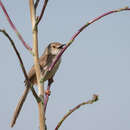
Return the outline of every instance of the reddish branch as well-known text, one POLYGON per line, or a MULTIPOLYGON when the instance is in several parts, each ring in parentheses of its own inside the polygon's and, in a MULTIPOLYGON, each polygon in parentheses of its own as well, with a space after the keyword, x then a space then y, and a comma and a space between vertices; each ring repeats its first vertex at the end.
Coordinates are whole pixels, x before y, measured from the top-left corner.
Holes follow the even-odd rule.
POLYGON ((12 28, 15 32, 18 37, 25 47, 27 49, 30 51, 32 51, 32 48, 29 47, 27 43, 26 43, 21 35, 18 31, 17 29, 11 20, 3 4, 1 0, 0 1, 0 5, 9 23, 12 28))
POLYGON ((88 22, 83 26, 74 34, 70 40, 66 45, 57 56, 54 62, 53 62, 48 70, 49 71, 51 71, 54 66, 64 52, 73 42, 78 35, 87 27, 93 23, 97 21, 105 16, 109 15, 110 14, 119 12, 124 11, 130 11, 130 8, 126 7, 122 8, 115 10, 110 11, 99 16, 95 18, 88 22))
POLYGON ((56 127, 55 130, 58 130, 61 125, 63 122, 64 120, 65 122, 65 119, 75 111, 80 108, 80 107, 85 105, 88 104, 92 104, 97 101, 98 101, 98 95, 93 95, 93 98, 90 100, 86 102, 81 103, 75 107, 73 109, 69 110, 69 112, 65 114, 61 120, 56 127))
POLYGON ((48 80, 48 85, 47 89, 45 93, 44 106, 44 111, 46 112, 47 105, 51 91, 50 90, 52 82, 53 84, 53 79, 49 79, 51 80, 48 80))
POLYGON ((124 11, 130 11, 130 7, 129 9, 128 6, 126 7, 115 10, 110 11, 103 14, 102 15, 95 18, 88 22, 78 30, 77 34, 76 32, 75 35, 70 39, 73 40, 79 35, 80 31, 81 32, 88 26, 93 23, 97 21, 105 16, 106 16, 113 13, 124 11))

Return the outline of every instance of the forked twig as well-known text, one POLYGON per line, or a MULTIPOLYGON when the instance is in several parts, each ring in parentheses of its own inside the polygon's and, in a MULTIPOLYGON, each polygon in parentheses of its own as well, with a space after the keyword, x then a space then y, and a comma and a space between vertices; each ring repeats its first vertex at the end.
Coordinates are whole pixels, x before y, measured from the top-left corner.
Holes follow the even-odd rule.
POLYGON ((98 101, 98 95, 93 95, 92 99, 87 101, 88 102, 85 102, 81 103, 72 109, 67 112, 69 113, 66 113, 57 125, 55 129, 56 130, 58 130, 61 125, 65 120, 68 116, 69 116, 74 112, 80 108, 80 107, 85 105, 88 104, 92 104, 97 101, 98 101))
POLYGON ((42 18, 44 14, 48 1, 49 0, 44 0, 44 2, 42 10, 38 19, 38 20, 36 24, 38 25, 42 18))

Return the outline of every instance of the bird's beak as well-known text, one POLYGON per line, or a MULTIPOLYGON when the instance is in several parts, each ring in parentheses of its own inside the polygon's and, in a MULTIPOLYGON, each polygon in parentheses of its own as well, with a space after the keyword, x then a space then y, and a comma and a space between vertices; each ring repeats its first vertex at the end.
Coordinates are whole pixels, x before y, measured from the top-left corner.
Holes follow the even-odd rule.
POLYGON ((58 47, 60 49, 61 49, 67 44, 63 44, 58 47))

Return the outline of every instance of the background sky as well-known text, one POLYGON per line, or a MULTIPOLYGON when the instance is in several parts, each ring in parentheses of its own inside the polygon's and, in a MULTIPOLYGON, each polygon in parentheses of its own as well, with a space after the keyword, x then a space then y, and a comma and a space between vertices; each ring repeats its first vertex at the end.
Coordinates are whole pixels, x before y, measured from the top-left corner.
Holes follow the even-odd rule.
MULTIPOLYGON (((99 101, 91 105, 87 105, 82 107, 71 115, 61 126, 60 130, 105 130, 123 130, 121 129, 130 130, 130 50, 130 11, 124 12, 118 13, 107 16, 90 26, 81 33, 75 41, 65 53, 62 58, 62 63, 59 70, 55 76, 55 82, 52 87, 52 93, 49 101, 46 115, 47 119, 48 130, 53 130, 58 122, 69 109, 84 101, 91 99, 93 94, 99 94, 99 101)), ((83 25, 88 21, 110 10, 119 8, 130 5, 130 0, 102 0, 98 1, 90 0, 49 0, 49 2, 44 17, 39 26, 39 50, 40 56, 48 43, 56 41, 64 43, 68 42, 74 33, 83 25)), ((9 126, 13 113, 18 101, 24 90, 24 77, 17 58, 7 38, 2 34, 0 34, 0 74, 0 83, 1 81, 0 90, 0 129, 7 130, 11 129, 9 126)), ((32 38, 28 0, 2 0, 12 20, 24 38, 24 39, 32 47, 32 38)), ((31 92, 30 92, 21 112, 16 124, 12 130, 38 130, 39 125, 38 122, 38 112, 37 105, 33 97, 31 92)), ((14 40, 19 51, 22 57, 27 70, 28 72, 33 63, 33 58, 23 46, 12 30, 4 15, 2 10, 0 8, 0 28, 4 28, 14 40)))

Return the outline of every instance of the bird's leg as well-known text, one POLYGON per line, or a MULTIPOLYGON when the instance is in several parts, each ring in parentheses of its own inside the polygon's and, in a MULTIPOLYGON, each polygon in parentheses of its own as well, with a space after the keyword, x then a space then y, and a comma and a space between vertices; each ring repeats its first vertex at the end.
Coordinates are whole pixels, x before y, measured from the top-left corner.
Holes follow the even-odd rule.
POLYGON ((51 87, 52 82, 53 84, 53 78, 52 78, 48 80, 48 84, 47 89, 45 93, 44 106, 44 111, 46 111, 47 104, 49 99, 49 97, 51 93, 50 89, 51 87))
POLYGON ((45 95, 46 95, 50 96, 51 92, 50 89, 51 85, 54 81, 52 77, 51 79, 48 80, 48 86, 46 92, 45 90, 45 95))

